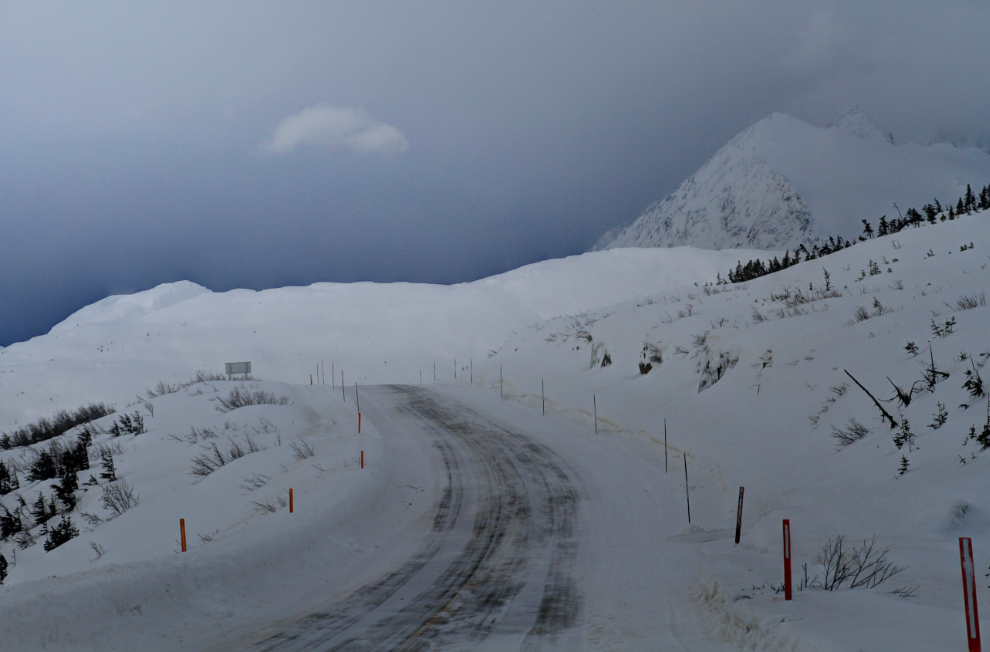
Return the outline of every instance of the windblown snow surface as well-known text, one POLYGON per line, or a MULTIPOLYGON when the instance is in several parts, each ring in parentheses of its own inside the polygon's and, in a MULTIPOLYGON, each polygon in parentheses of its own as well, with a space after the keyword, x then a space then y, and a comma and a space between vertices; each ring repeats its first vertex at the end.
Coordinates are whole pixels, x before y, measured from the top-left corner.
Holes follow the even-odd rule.
MULTIPOLYGON (((420 392, 438 405, 459 406, 494 437, 528 437, 538 454, 552 457, 577 490, 568 620, 545 639, 504 631, 488 639, 439 630, 434 641, 454 649, 951 650, 966 646, 957 538, 973 537, 981 611, 990 613, 985 577, 990 561, 989 455, 968 433, 987 424, 988 400, 962 386, 990 360, 985 292, 990 276, 990 219, 980 213, 876 239, 744 284, 705 285, 755 251, 617 250, 552 261, 464 286, 338 285, 218 294, 184 283, 105 301, 79 312, 47 334, 0 353, 4 431, 92 399, 113 402, 118 411, 94 424, 104 431, 122 414, 142 413, 148 433, 95 436, 90 473, 100 474, 96 448, 114 446, 117 474, 141 499, 119 517, 101 506, 101 485, 83 486, 74 518, 81 535, 46 554, 38 527, 34 546, 0 545, 12 566, 0 597, 0 650, 308 649, 283 633, 327 617, 326 604, 401 566, 436 523, 433 510, 442 493, 443 465, 395 398, 420 392), (872 537, 902 571, 874 588, 823 590, 822 546, 841 534, 850 548, 872 537), (263 381, 208 381, 149 399, 144 388, 186 380, 199 370, 248 359, 263 381), (190 474, 193 457, 251 441, 256 449, 203 477, 190 474), (796 586, 793 602, 782 601, 781 520, 790 518, 796 586), (286 397, 286 405, 252 405, 221 413, 215 408, 235 389, 286 397), (889 424, 848 370, 914 438, 898 449, 889 424), (833 434, 856 419, 866 436, 844 447, 833 434), (742 542, 733 544, 738 487, 745 486, 742 542), (945 374, 930 390, 921 377, 931 358, 945 374), (190 552, 179 553, 178 518, 185 518, 190 552), (912 393, 908 406, 897 401, 893 385, 912 393), (356 388, 366 417, 357 434, 356 388), (407 382, 417 390, 372 386, 407 382), (295 514, 283 503, 294 488, 295 514), (325 360, 326 386, 315 366, 325 360), (940 404, 948 417, 935 428, 940 404), (340 366, 349 389, 340 394, 340 366)), ((53 482, 29 483, 22 471, 20 493, 29 504, 53 482)), ((31 454, 15 448, 0 457, 25 466, 31 454)), ((444 608, 472 603, 468 586, 444 608)), ((0 498, 7 509, 16 509, 16 493, 0 498)))
POLYGON ((919 209, 936 198, 943 203, 963 195, 967 184, 980 188, 990 176, 990 154, 981 149, 942 142, 927 145, 895 144, 892 136, 875 127, 862 112, 852 109, 822 129, 781 113, 775 113, 739 133, 672 194, 648 207, 634 222, 614 228, 602 236, 590 251, 627 247, 665 247, 685 245, 716 249, 743 247, 770 249, 792 249, 803 243, 809 245, 831 236, 856 237, 862 230, 862 218, 875 223, 880 216, 897 217, 896 201, 902 211, 912 206, 919 209))

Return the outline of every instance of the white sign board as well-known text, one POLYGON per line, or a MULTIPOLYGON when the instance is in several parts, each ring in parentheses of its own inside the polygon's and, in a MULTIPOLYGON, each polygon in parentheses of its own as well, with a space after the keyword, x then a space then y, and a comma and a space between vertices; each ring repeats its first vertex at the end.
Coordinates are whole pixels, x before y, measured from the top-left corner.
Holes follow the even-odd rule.
POLYGON ((229 378, 236 374, 243 374, 246 376, 251 373, 251 362, 234 362, 232 363, 225 363, 225 371, 229 378))

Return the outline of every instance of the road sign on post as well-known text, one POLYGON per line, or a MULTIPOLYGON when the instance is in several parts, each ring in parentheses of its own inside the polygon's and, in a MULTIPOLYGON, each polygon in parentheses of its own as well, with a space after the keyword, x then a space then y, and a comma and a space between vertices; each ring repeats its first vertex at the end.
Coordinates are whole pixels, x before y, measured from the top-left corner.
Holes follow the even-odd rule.
POLYGON ((981 647, 977 606, 975 576, 971 538, 960 536, 959 541, 966 621, 968 648, 969 652, 981 652, 981 647))
POLYGON ((783 540, 784 562, 784 582, 785 600, 792 600, 792 583, 791 560, 791 541, 790 524, 789 519, 783 519, 783 540))
POLYGON ((234 374, 244 374, 244 380, 251 372, 251 362, 235 362, 231 363, 225 363, 225 370, 229 380, 231 380, 234 374))

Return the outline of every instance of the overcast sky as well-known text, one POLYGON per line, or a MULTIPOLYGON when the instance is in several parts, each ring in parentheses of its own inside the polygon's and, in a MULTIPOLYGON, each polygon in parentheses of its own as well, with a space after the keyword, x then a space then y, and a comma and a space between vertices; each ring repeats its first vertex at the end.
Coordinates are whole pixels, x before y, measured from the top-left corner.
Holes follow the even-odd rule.
POLYGON ((581 253, 608 228, 627 221, 678 185, 736 133, 775 110, 821 125, 854 104, 900 141, 924 142, 945 129, 989 142, 990 1, 929 2, 595 2, 528 0, 524 2, 288 2, 57 2, 3 0, 0 11, 0 346, 41 334, 77 308, 106 296, 188 278, 217 291, 330 281, 466 282, 543 259, 581 253))

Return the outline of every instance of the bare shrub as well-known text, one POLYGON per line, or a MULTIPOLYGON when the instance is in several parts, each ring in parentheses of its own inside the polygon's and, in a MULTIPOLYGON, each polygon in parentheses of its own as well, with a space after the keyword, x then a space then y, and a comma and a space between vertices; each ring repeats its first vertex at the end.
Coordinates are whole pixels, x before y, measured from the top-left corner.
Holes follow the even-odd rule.
POLYGON ((176 393, 183 389, 183 385, 181 383, 169 384, 161 380, 159 380, 157 384, 152 388, 145 389, 148 399, 168 394, 176 393))
POLYGON ((839 535, 832 539, 828 539, 815 559, 825 569, 825 578, 822 583, 822 588, 829 590, 837 590, 845 584, 851 589, 862 588, 871 589, 907 569, 896 565, 889 560, 890 547, 877 548, 875 535, 868 541, 864 539, 861 546, 853 546, 852 552, 847 552, 844 547, 844 536, 839 535))
POLYGON ((856 323, 868 320, 871 316, 867 308, 863 306, 858 306, 854 312, 853 319, 850 323, 856 323))
POLYGON ((841 384, 834 386, 829 387, 829 391, 837 397, 837 398, 843 396, 846 391, 849 387, 849 383, 842 382, 841 384))
POLYGON ((301 461, 307 458, 314 457, 316 453, 316 448, 300 439, 299 440, 291 443, 291 447, 293 451, 294 457, 297 461, 301 461))
POLYGON ((255 428, 256 432, 260 433, 269 434, 276 434, 280 432, 278 427, 270 421, 263 417, 259 419, 259 426, 255 428))
POLYGON ((203 427, 198 429, 192 425, 190 428, 190 432, 186 437, 186 441, 191 444, 197 443, 200 439, 216 439, 219 435, 213 428, 203 427))
POLYGON ((277 507, 270 502, 263 502, 251 501, 256 511, 260 513, 273 513, 277 511, 277 507))
POLYGON ((831 425, 832 435, 841 446, 847 446, 866 437, 871 432, 869 428, 859 422, 854 418, 850 418, 846 425, 840 428, 831 425))
POLYGON ((204 446, 205 452, 195 456, 191 459, 192 467, 190 473, 197 476, 204 477, 231 462, 248 454, 265 450, 265 448, 261 446, 248 434, 244 434, 241 442, 228 436, 227 451, 222 451, 216 442, 212 442, 208 445, 204 446))
POLYGON ((253 491, 262 487, 265 486, 271 477, 263 474, 254 474, 251 476, 242 478, 243 481, 242 488, 248 491, 253 491))
POLYGON ((986 306, 985 294, 982 290, 979 294, 967 295, 962 295, 956 299, 956 310, 966 310, 986 306))
POLYGON ((291 405, 289 397, 285 395, 278 396, 273 393, 262 390, 250 391, 235 387, 226 398, 218 397, 211 399, 217 402, 216 410, 222 413, 226 413, 245 406, 261 404, 282 405, 291 405))
POLYGON ((98 543, 91 541, 89 546, 96 556, 89 562, 91 563, 98 560, 107 553, 105 547, 98 543))
POLYGON ((135 494, 134 489, 130 484, 123 480, 118 480, 102 486, 103 494, 101 498, 102 505, 109 511, 113 512, 114 516, 119 516, 125 512, 130 508, 138 504, 140 499, 139 495, 135 494))

